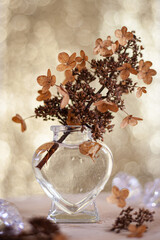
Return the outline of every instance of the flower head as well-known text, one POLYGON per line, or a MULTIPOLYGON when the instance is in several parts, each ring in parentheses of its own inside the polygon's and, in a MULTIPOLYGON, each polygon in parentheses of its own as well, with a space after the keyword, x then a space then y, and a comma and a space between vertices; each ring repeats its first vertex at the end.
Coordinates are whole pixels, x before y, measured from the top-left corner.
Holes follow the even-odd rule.
POLYGON ((86 63, 87 60, 88 62, 88 56, 86 56, 84 51, 82 49, 80 52, 80 57, 76 57, 75 61, 76 59, 76 62, 79 62, 79 64, 77 64, 77 67, 80 72, 84 67, 85 69, 86 63))
POLYGON ((112 189, 112 196, 111 194, 108 198, 107 196, 107 201, 111 203, 116 204, 117 206, 122 208, 126 206, 126 201, 124 200, 128 197, 129 193, 129 190, 124 188, 125 189, 119 190, 119 188, 115 186, 113 186, 112 189))
POLYGON ((100 38, 97 39, 95 43, 95 47, 93 52, 95 55, 99 53, 101 56, 105 56, 107 57, 112 55, 113 54, 112 49, 108 49, 108 47, 111 47, 112 43, 111 39, 110 38, 109 36, 107 39, 107 40, 104 41, 100 38))
POLYGON ((76 65, 76 60, 75 62, 76 54, 77 53, 73 53, 70 57, 66 52, 62 52, 58 54, 58 59, 61 64, 58 65, 56 69, 57 69, 57 71, 72 70, 76 65))
POLYGON ((27 129, 25 121, 19 114, 16 114, 16 116, 12 117, 12 121, 17 122, 15 123, 20 123, 21 125, 21 131, 23 132, 27 129))
POLYGON ((136 76, 137 72, 133 67, 132 69, 132 66, 128 63, 124 63, 122 66, 117 68, 118 71, 120 71, 120 76, 122 80, 126 80, 130 75, 130 73, 135 74, 136 76))
POLYGON ((139 73, 137 75, 138 79, 143 79, 144 83, 149 84, 151 84, 152 80, 152 76, 154 76, 158 73, 153 69, 150 69, 151 65, 152 67, 152 62, 148 61, 144 62, 144 60, 140 60, 139 65, 139 73))
POLYGON ((137 90, 136 94, 137 98, 140 98, 142 95, 142 93, 147 93, 146 88, 147 87, 138 87, 137 90))
POLYGON ((132 126, 134 126, 138 124, 138 121, 142 121, 144 119, 140 118, 131 116, 133 115, 129 115, 123 119, 121 123, 121 128, 125 128, 128 124, 132 126))
POLYGON ((109 110, 113 112, 117 112, 118 111, 118 107, 115 103, 111 102, 103 101, 105 100, 101 100, 94 103, 94 104, 97 108, 98 111, 102 113, 104 113, 108 111, 109 110))
POLYGON ((48 69, 47 74, 47 76, 43 75, 42 75, 38 77, 37 76, 37 81, 41 87, 42 86, 43 86, 42 91, 42 93, 46 93, 49 89, 50 87, 55 85, 56 81, 56 77, 53 75, 51 75, 51 73, 50 69, 48 69))
POLYGON ((95 156, 97 153, 101 148, 102 147, 99 143, 90 141, 87 141, 83 142, 83 143, 79 145, 79 150, 81 154, 89 156, 93 159, 91 160, 94 160, 95 156))
POLYGON ((132 40, 133 38, 133 34, 131 32, 127 32, 127 28, 124 26, 120 29, 122 30, 118 29, 115 31, 115 35, 118 39, 119 44, 123 46, 126 45, 126 44, 128 40, 132 40))

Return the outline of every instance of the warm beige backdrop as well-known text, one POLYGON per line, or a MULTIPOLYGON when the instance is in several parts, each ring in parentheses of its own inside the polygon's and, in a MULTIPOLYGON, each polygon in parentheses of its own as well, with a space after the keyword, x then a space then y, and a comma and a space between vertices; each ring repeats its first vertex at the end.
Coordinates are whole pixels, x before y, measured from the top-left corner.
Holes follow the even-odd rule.
MULTIPOLYGON (((71 53, 75 50, 78 54, 82 48, 91 59, 93 50, 95 39, 99 37, 105 38, 108 35, 113 36, 115 29, 120 28, 125 25, 131 30, 136 30, 137 35, 141 36, 145 49, 144 60, 152 60, 154 68, 158 73, 154 80, 153 84, 148 87, 148 94, 136 101, 134 94, 130 97, 127 106, 128 112, 137 116, 144 118, 144 121, 134 128, 129 127, 122 130, 119 126, 123 114, 120 112, 115 120, 116 125, 114 132, 105 136, 105 141, 111 149, 115 159, 112 177, 119 171, 124 171, 137 177, 143 183, 160 176, 160 93, 159 69, 160 39, 160 0, 39 0, 0 0, 0 122, 0 197, 36 194, 42 192, 33 174, 31 165, 32 155, 35 149, 41 144, 51 139, 52 135, 49 129, 52 122, 45 122, 33 119, 28 120, 28 131, 22 134, 19 130, 18 126, 11 122, 11 118, 16 112, 25 117, 32 115, 34 107, 39 106, 35 99, 39 88, 35 78, 39 75, 45 74, 49 67, 56 76, 59 84, 63 79, 63 74, 57 73, 55 69, 58 63, 57 56, 59 52, 64 51, 71 53)), ((107 187, 110 188, 110 182, 107 187)))

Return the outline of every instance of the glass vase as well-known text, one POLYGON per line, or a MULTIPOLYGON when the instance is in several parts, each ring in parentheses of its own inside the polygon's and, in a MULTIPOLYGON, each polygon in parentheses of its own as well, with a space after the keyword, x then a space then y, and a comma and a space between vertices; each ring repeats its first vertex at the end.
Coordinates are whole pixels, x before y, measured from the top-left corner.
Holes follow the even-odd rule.
POLYGON ((95 200, 98 194, 102 191, 110 176, 112 169, 113 156, 110 150, 103 142, 98 141, 101 147, 95 155, 93 160, 90 155, 84 154, 80 152, 79 146, 84 143, 95 143, 91 136, 90 129, 86 128, 82 131, 80 126, 51 126, 51 131, 53 131, 53 140, 55 149, 52 154, 50 149, 46 154, 51 154, 45 163, 43 163, 44 159, 44 152, 43 145, 35 153, 33 157, 33 167, 36 178, 44 191, 52 201, 51 208, 48 215, 48 219, 52 220, 55 222, 95 222, 99 221, 98 212, 95 204, 95 200))

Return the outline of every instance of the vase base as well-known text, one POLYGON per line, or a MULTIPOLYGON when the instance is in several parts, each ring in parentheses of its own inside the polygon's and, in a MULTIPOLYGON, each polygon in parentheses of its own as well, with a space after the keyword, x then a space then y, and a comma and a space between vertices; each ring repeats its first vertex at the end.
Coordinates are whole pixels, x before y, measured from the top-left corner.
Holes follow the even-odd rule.
POLYGON ((82 211, 77 213, 71 214, 64 213, 64 212, 58 209, 51 209, 48 215, 48 219, 56 223, 94 223, 99 221, 99 218, 97 209, 95 203, 89 206, 89 207, 82 211))

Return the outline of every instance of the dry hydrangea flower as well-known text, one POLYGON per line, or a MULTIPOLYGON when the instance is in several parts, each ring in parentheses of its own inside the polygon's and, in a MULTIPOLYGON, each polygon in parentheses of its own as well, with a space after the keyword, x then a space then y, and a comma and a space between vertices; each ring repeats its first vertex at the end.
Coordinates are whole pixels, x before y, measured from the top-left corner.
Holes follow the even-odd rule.
POLYGON ((119 42, 117 41, 114 42, 116 43, 112 43, 111 47, 113 54, 118 50, 119 46, 119 42))
POLYGON ((94 160, 95 156, 101 148, 102 147, 99 143, 90 141, 87 141, 83 142, 83 143, 79 145, 79 150, 81 154, 89 156, 93 159, 91 160, 94 160))
POLYGON ((55 143, 53 142, 48 142, 44 144, 43 144, 39 147, 36 149, 36 153, 38 154, 41 154, 50 149, 55 143))
POLYGON ((56 69, 57 69, 57 71, 72 70, 76 65, 75 59, 76 57, 76 53, 74 53, 70 56, 66 53, 64 52, 62 52, 58 54, 58 59, 61 64, 58 65, 56 69))
POLYGON ((146 88, 147 87, 138 87, 137 90, 136 94, 137 98, 140 98, 142 95, 142 93, 147 93, 146 88))
POLYGON ((17 116, 12 117, 12 121, 17 122, 15 123, 20 123, 21 125, 21 131, 23 132, 27 129, 26 124, 23 118, 18 114, 15 115, 17 116))
POLYGON ((151 65, 152 67, 152 62, 148 61, 144 62, 144 60, 140 60, 139 65, 139 73, 137 75, 138 79, 143 79, 144 83, 149 84, 151 84, 152 80, 152 76, 154 76, 158 73, 153 69, 150 69, 151 65))
POLYGON ((74 77, 71 70, 66 70, 65 73, 65 79, 62 84, 63 85, 65 85, 69 82, 73 82, 75 79, 75 75, 74 77))
POLYGON ((115 31, 115 36, 118 38, 119 44, 123 46, 126 45, 126 44, 128 40, 132 40, 133 38, 133 34, 131 32, 127 32, 127 28, 124 26, 120 29, 122 30, 118 29, 115 31))
POLYGON ((131 116, 133 115, 129 115, 123 119, 121 123, 121 128, 125 128, 128 124, 132 126, 134 126, 138 124, 138 121, 144 120, 141 118, 131 116))
POLYGON ((130 75, 130 73, 135 74, 136 76, 137 72, 133 67, 132 69, 132 66, 130 64, 126 63, 125 62, 122 66, 117 68, 118 71, 120 71, 120 76, 122 80, 126 80, 130 75))
POLYGON ((130 224, 128 228, 128 229, 131 233, 127 236, 130 237, 138 238, 142 237, 144 232, 146 232, 147 227, 144 225, 138 226, 131 224, 130 224))
POLYGON ((84 67, 85 69, 86 63, 87 60, 88 62, 88 56, 86 56, 84 51, 82 49, 80 52, 80 57, 76 57, 75 61, 76 59, 76 62, 78 62, 80 63, 76 65, 78 66, 76 66, 80 72, 84 67))
POLYGON ((97 101, 97 102, 93 104, 98 108, 96 109, 102 113, 104 113, 109 110, 113 112, 117 112, 118 111, 118 107, 115 103, 111 102, 103 101, 105 100, 99 100, 101 101, 97 101))
POLYGON ((69 97, 68 92, 65 90, 66 89, 61 86, 57 86, 57 89, 59 93, 63 96, 63 98, 61 102, 60 107, 61 109, 66 108, 64 107, 68 104, 69 100, 69 97))
POLYGON ((95 55, 99 53, 101 56, 105 56, 108 57, 106 56, 111 56, 113 53, 111 49, 108 49, 108 47, 111 47, 112 43, 111 39, 109 38, 111 37, 107 37, 107 40, 104 41, 100 38, 97 39, 95 43, 95 47, 93 52, 95 55))
POLYGON ((42 91, 42 93, 46 93, 49 89, 50 87, 55 85, 56 81, 56 77, 53 75, 51 75, 51 73, 50 69, 48 69, 47 74, 47 76, 43 75, 42 75, 37 78, 37 82, 38 82, 40 86, 43 86, 42 91))
POLYGON ((38 92, 40 95, 35 99, 38 101, 42 101, 47 100, 51 98, 51 93, 52 92, 48 91, 44 93, 42 93, 42 90, 39 90, 38 92))
POLYGON ((78 120, 74 113, 73 114, 71 108, 68 112, 68 116, 66 121, 67 125, 81 125, 80 121, 78 120))
POLYGON ((112 189, 112 196, 111 194, 108 198, 107 196, 107 201, 110 203, 116 204, 117 206, 122 208, 126 206, 126 201, 124 200, 128 197, 129 193, 129 190, 124 188, 125 189, 119 190, 119 188, 115 186, 113 186, 112 189))

